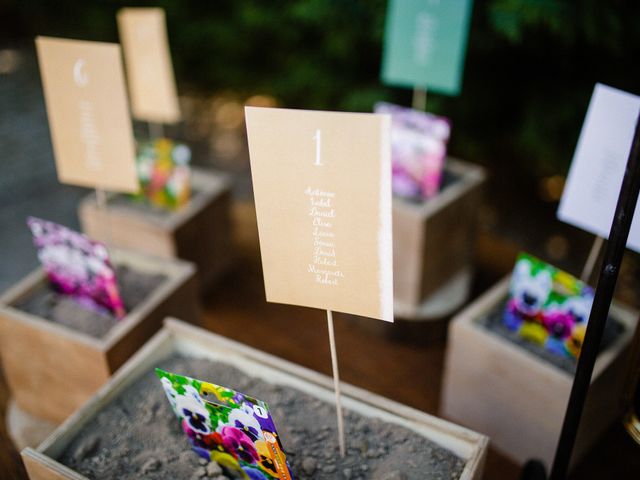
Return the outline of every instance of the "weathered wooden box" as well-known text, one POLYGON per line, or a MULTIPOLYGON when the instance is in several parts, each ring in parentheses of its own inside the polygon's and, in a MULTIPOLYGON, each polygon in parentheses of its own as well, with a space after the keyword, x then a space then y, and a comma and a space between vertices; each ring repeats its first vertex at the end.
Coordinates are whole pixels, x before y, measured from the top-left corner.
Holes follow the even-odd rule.
POLYGON ((90 237, 104 241, 108 244, 165 258, 179 258, 192 262, 197 266, 201 290, 207 290, 218 276, 227 269, 233 258, 231 235, 231 218, 230 213, 231 183, 229 177, 225 174, 194 168, 192 172, 192 197, 187 205, 174 211, 148 208, 122 195, 113 194, 108 197, 107 215, 103 214, 97 207, 95 194, 90 194, 81 201, 78 212, 83 231, 90 237))
MULTIPOLYGON (((86 480, 86 478, 55 461, 77 433, 100 412, 102 408, 118 395, 141 375, 173 352, 178 352, 183 355, 203 357, 222 361, 269 382, 293 387, 327 402, 334 400, 331 378, 254 349, 172 319, 167 319, 164 328, 118 371, 113 377, 94 397, 75 413, 36 449, 28 448, 21 453, 31 480, 71 479, 86 480)), ((460 480, 481 480, 488 441, 484 436, 355 387, 345 384, 342 387, 344 407, 355 410, 362 415, 399 424, 414 431, 451 450, 467 462, 460 480)))
POLYGON ((180 315, 190 322, 199 322, 199 313, 195 267, 184 261, 161 259, 123 250, 111 249, 117 263, 128 265, 142 272, 161 273, 166 276, 162 283, 102 338, 98 339, 15 308, 15 304, 47 281, 43 269, 37 269, 0 298, 0 358, 12 398, 23 412, 59 424, 83 403, 132 355, 162 326, 162 320, 168 315, 180 315))
POLYGON ((393 249, 395 312, 398 317, 409 319, 422 319, 443 317, 462 305, 468 296, 472 273, 471 263, 474 249, 476 225, 485 175, 483 168, 452 158, 447 158, 444 174, 451 179, 438 195, 424 202, 417 202, 397 197, 393 201, 393 249))
MULTIPOLYGON (((453 319, 450 325, 441 402, 441 412, 444 417, 452 419, 489 436, 493 446, 518 463, 534 458, 542 459, 549 469, 552 462, 564 417, 574 376, 477 324, 476 320, 497 308, 507 297, 510 278, 506 278, 478 299, 453 319)), ((620 414, 620 395, 623 387, 629 343, 635 328, 637 314, 614 304, 610 313, 627 328, 597 358, 590 389, 572 459, 576 461, 586 453, 600 435, 620 414)))

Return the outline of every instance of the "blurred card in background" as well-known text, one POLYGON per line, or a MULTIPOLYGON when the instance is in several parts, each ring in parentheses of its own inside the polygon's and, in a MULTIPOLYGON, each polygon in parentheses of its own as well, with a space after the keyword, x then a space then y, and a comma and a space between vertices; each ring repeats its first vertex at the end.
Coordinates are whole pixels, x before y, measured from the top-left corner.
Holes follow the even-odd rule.
POLYGON ((448 119, 424 112, 387 103, 382 102, 375 105, 374 111, 378 113, 391 114, 391 129, 393 193, 401 197, 429 199, 438 193, 440 187, 451 127, 448 119))
POLYGON ((133 116, 138 120, 159 123, 177 123, 181 118, 166 28, 165 11, 161 8, 124 8, 118 12, 117 18, 120 38, 124 52, 129 89, 131 97, 133 116))
MULTIPOLYGON (((558 211, 558 219, 604 238, 608 238, 633 138, 636 123, 640 109, 640 97, 602 84, 596 84, 568 175, 558 211)), ((640 253, 640 209, 636 208, 627 246, 640 253)))
POLYGON ((472 7, 472 0, 390 0, 388 5, 384 40, 382 66, 382 81, 389 85, 412 88, 419 87, 454 96, 460 94, 472 7))
POLYGON ((94 188, 133 193, 139 188, 135 165, 135 147, 123 72, 120 48, 117 44, 37 37, 36 44, 59 182, 94 188))
POLYGON ((115 271, 112 266, 106 246, 99 242, 91 240, 87 236, 58 224, 29 216, 27 223, 33 235, 33 240, 38 252, 38 257, 50 281, 56 290, 72 297, 81 304, 99 311, 107 310, 118 318, 124 317, 125 313, 124 305, 118 290, 115 271))

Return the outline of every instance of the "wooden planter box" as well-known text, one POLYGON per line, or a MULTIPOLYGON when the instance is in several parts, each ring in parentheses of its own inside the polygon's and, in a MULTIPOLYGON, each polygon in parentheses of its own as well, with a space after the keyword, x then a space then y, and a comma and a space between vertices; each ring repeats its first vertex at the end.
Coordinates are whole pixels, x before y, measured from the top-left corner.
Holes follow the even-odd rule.
POLYGON ((448 158, 444 169, 456 179, 432 199, 419 203, 397 197, 393 199, 394 278, 395 314, 401 318, 419 320, 446 316, 462 305, 468 296, 472 271, 471 264, 475 240, 476 223, 485 175, 483 168, 452 158, 448 158))
MULTIPOLYGON (((78 212, 83 231, 90 237, 104 241, 112 245, 165 258, 180 258, 194 263, 197 267, 201 287, 203 291, 209 288, 216 279, 230 264, 232 259, 230 206, 231 192, 231 183, 227 175, 194 168, 192 172, 192 189, 194 193, 190 202, 182 208, 174 211, 146 211, 134 201, 126 201, 122 195, 118 196, 119 202, 109 201, 106 218, 97 207, 95 194, 90 194, 81 201, 78 212)), ((113 194, 108 198, 112 200, 118 194, 113 194)))
POLYGON ((11 395, 18 406, 24 412, 54 423, 60 423, 82 404, 131 356, 162 326, 162 320, 168 315, 181 315, 188 321, 199 322, 199 314, 195 268, 192 264, 181 261, 160 259, 122 250, 112 249, 116 262, 128 265, 139 271, 164 274, 167 278, 101 339, 95 338, 17 309, 13 305, 26 295, 47 281, 43 270, 38 268, 0 298, 0 356, 11 395))
MULTIPOLYGON (((164 328, 118 371, 108 383, 104 385, 94 397, 75 413, 36 449, 28 448, 21 453, 31 480, 71 479, 78 480, 85 478, 56 461, 73 437, 111 401, 140 376, 174 351, 183 355, 203 357, 225 362, 250 374, 271 382, 296 388, 329 403, 334 402, 333 384, 331 378, 254 349, 172 319, 167 319, 164 328)), ((344 408, 352 409, 363 415, 399 424, 414 431, 451 450, 467 461, 460 480, 481 480, 488 441, 484 436, 347 384, 342 384, 344 408)))
MULTIPOLYGON (((520 463, 532 458, 542 459, 549 469, 552 462, 565 413, 573 380, 572 375, 477 324, 475 320, 494 310, 507 297, 510 279, 507 277, 454 318, 450 324, 441 402, 442 415, 488 435, 493 445, 513 460, 520 463)), ((629 342, 634 332, 637 314, 614 304, 611 312, 627 329, 598 356, 573 456, 575 462, 590 449, 600 434, 620 415, 620 398, 625 376, 629 342)))

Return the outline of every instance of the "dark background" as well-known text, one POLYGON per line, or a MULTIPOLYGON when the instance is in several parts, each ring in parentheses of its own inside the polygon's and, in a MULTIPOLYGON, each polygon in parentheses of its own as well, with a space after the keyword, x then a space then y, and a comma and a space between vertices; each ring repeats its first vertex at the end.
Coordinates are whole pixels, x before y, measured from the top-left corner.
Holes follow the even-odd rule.
MULTIPOLYGON (((78 228, 74 206, 86 190, 57 184, 33 45, 35 35, 118 42, 115 14, 123 6, 161 6, 166 10, 170 45, 185 122, 171 136, 187 140, 196 155, 195 161, 237 173, 236 200, 252 199, 242 120, 242 105, 248 100, 289 107, 337 110, 369 111, 380 99, 410 106, 412 91, 382 86, 379 77, 386 0, 183 0, 144 2, 98 1, 0 0, 0 246, 0 292, 24 275, 38 263, 23 219, 30 213, 78 228)), ((475 255, 474 298, 511 270, 517 252, 523 249, 578 275, 594 237, 557 221, 554 214, 595 82, 599 82, 640 94, 640 70, 636 66, 640 48, 640 2, 613 0, 475 0, 462 91, 460 97, 447 97, 428 92, 427 109, 452 119, 451 155, 485 166, 490 177, 479 219, 480 228, 475 255)), ((250 267, 207 303, 211 327, 222 333, 220 319, 230 309, 229 333, 249 317, 276 322, 288 316, 291 308, 264 304, 257 245, 252 246, 250 267), (255 292, 247 298, 248 277, 255 292), (262 311, 275 312, 264 318, 262 311)), ((443 340, 414 347, 404 336, 394 343, 354 328, 352 344, 365 340, 413 354, 415 365, 428 366, 424 390, 411 405, 437 414, 439 379, 445 346, 443 340)), ((606 445, 575 473, 575 478, 603 478, 613 465, 638 467, 621 447, 624 437, 620 425, 600 445, 606 445)), ((638 307, 638 256, 628 251, 620 276, 619 297, 638 307)), ((516 479, 517 467, 491 453, 486 477, 516 479)), ((361 381, 360 358, 344 361, 345 381, 361 381)), ((327 367, 326 356, 310 357, 307 349, 295 361, 320 370, 327 367)), ((337 327, 345 345, 350 323, 337 327)), ((7 401, 0 387, 0 412, 7 401)), ((257 337, 248 328, 246 343, 257 337)), ((9 454, 0 449, 0 464, 9 465, 1 457, 9 454)))

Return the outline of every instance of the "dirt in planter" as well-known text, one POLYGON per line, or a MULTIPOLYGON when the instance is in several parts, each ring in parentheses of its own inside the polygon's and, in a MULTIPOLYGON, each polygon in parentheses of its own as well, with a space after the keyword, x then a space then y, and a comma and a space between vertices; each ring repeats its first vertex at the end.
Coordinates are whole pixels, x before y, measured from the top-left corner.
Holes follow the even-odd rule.
MULTIPOLYGON (((96 338, 103 338, 118 321, 114 315, 98 312, 80 304, 70 297, 59 293, 49 283, 44 283, 41 287, 33 290, 30 294, 16 302, 13 306, 18 309, 39 317, 58 323, 72 329, 96 338)), ((127 313, 144 301, 167 277, 162 274, 151 274, 142 272, 125 265, 119 265, 116 269, 119 288, 127 313)))
MULTIPOLYGON (((158 364, 162 369, 227 386, 266 401, 270 408, 296 479, 371 479, 375 480, 458 479, 464 467, 464 461, 452 453, 408 429, 364 416, 355 411, 344 411, 348 453, 342 460, 337 447, 335 407, 314 397, 294 389, 271 384, 245 374, 228 364, 206 360, 174 356, 158 364)), ((78 434, 57 460, 91 479, 118 480, 145 478, 153 479, 222 480, 236 478, 213 462, 209 463, 190 450, 188 442, 154 372, 150 370, 93 418, 78 434)))
MULTIPOLYGON (((506 307, 506 301, 499 303, 496 309, 475 321, 491 332, 500 336, 530 352, 550 363, 573 375, 576 371, 577 361, 575 358, 561 356, 548 351, 542 346, 522 338, 515 332, 507 328, 503 322, 503 313, 506 307)), ((613 317, 610 316, 606 322, 600 350, 604 350, 614 342, 619 335, 623 333, 625 329, 624 325, 613 317)))

